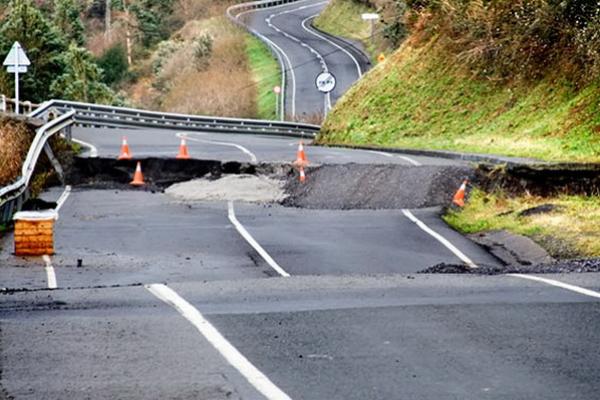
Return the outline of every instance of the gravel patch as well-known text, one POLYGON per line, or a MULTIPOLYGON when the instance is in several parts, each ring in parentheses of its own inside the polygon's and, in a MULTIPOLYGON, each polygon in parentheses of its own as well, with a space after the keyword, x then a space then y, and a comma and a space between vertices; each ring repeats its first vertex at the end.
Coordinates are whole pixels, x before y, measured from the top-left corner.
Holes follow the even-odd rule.
POLYGON ((495 275, 511 273, 536 274, 561 273, 579 273, 600 272, 600 258, 594 258, 590 259, 579 259, 558 261, 550 263, 545 263, 532 266, 495 266, 479 265, 479 268, 474 269, 462 264, 449 264, 441 263, 418 272, 421 274, 466 274, 489 275, 495 275))
POLYGON ((244 174, 238 175, 224 175, 219 179, 214 180, 202 179, 196 179, 191 181, 174 184, 165 190, 165 194, 169 195, 179 200, 188 201, 238 201, 264 203, 277 202, 281 201, 286 197, 283 188, 283 182, 263 176, 259 176, 244 174))

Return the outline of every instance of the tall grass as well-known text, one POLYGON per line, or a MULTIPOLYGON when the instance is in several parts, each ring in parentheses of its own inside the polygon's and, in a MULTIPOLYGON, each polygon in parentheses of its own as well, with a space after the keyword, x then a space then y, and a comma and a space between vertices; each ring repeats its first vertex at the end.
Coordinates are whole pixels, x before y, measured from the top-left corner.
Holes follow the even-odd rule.
POLYGON ((34 133, 26 123, 7 118, 0 119, 0 186, 6 185, 12 182, 21 175, 22 166, 32 140, 34 133))

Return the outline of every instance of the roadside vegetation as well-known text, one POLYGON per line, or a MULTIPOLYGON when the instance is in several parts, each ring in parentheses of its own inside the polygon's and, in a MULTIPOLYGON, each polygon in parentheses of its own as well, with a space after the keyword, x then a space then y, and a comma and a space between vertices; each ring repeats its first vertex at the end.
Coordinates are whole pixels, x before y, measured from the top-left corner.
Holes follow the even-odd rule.
MULTIPOLYGON (((266 49, 262 43, 251 40, 246 32, 232 24, 224 15, 226 7, 238 1, 188 0, 112 0, 109 9, 105 0, 10 0, 0 2, 0 54, 6 54, 16 39, 21 43, 33 64, 21 80, 21 98, 36 103, 52 98, 120 105, 125 104, 164 111, 243 117, 268 116, 275 111, 268 109, 268 103, 275 100, 261 89, 273 82, 272 77, 278 74, 276 62, 265 57, 266 49)), ((13 92, 13 78, 2 69, 0 73, 0 92, 9 95, 13 92)))
POLYGON ((17 177, 21 175, 22 166, 32 140, 35 134, 34 129, 24 122, 5 117, 0 120, 0 187, 8 184, 14 181, 17 177))
POLYGON ((488 194, 475 188, 471 193, 464 209, 450 211, 445 217, 446 222, 459 231, 468 234, 494 230, 505 230, 531 238, 543 247, 554 257, 560 259, 580 257, 600 257, 600 231, 597 226, 600 219, 600 198, 596 196, 591 197, 566 195, 548 198, 535 196, 523 196, 513 197, 501 192, 488 194), (533 210, 541 207, 540 213, 533 210))
POLYGON ((351 89, 328 116, 319 139, 320 143, 345 143, 417 148, 440 149, 501 154, 559 161, 600 161, 600 89, 598 80, 600 64, 600 12, 595 1, 549 2, 545 1, 485 2, 478 0, 409 1, 403 2, 388 0, 388 5, 404 11, 396 15, 396 21, 388 20, 386 29, 399 33, 396 38, 403 38, 397 51, 351 89))
POLYGON ((277 61, 267 47, 259 40, 253 36, 248 35, 246 41, 248 56, 254 84, 257 92, 257 117, 263 119, 277 119, 276 110, 277 97, 274 92, 274 86, 281 86, 281 70, 277 61))
POLYGON ((360 42, 371 58, 376 59, 377 50, 382 48, 382 35, 378 34, 374 35, 375 42, 371 42, 371 29, 370 22, 362 20, 361 14, 366 13, 373 13, 377 10, 368 3, 353 0, 332 0, 325 9, 314 21, 314 26, 319 29, 334 35, 360 42))

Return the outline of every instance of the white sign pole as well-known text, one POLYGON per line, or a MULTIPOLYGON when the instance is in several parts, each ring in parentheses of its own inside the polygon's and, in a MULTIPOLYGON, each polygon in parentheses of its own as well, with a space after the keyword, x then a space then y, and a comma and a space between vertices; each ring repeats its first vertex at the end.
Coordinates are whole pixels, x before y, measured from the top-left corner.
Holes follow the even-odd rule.
POLYGON ((19 51, 17 51, 16 54, 14 66, 15 68, 15 113, 19 115, 19 51))

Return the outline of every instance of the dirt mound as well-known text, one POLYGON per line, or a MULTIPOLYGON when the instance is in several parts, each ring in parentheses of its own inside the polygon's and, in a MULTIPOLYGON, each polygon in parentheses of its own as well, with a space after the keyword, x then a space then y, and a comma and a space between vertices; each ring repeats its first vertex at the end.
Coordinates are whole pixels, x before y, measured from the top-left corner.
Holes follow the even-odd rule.
POLYGON ((328 165, 307 169, 307 181, 303 184, 296 179, 289 180, 285 188, 289 197, 282 203, 288 206, 317 209, 390 209, 431 207, 449 204, 453 195, 464 179, 473 175, 473 170, 468 167, 444 166, 423 166, 417 167, 397 165, 376 165, 346 164, 344 165, 328 165))
POLYGON ((216 180, 200 179, 175 184, 166 189, 165 193, 180 200, 187 201, 198 201, 202 200, 217 201, 227 200, 266 203, 279 201, 284 198, 283 185, 281 181, 270 179, 264 176, 257 176, 245 174, 239 175, 225 175, 216 180))

